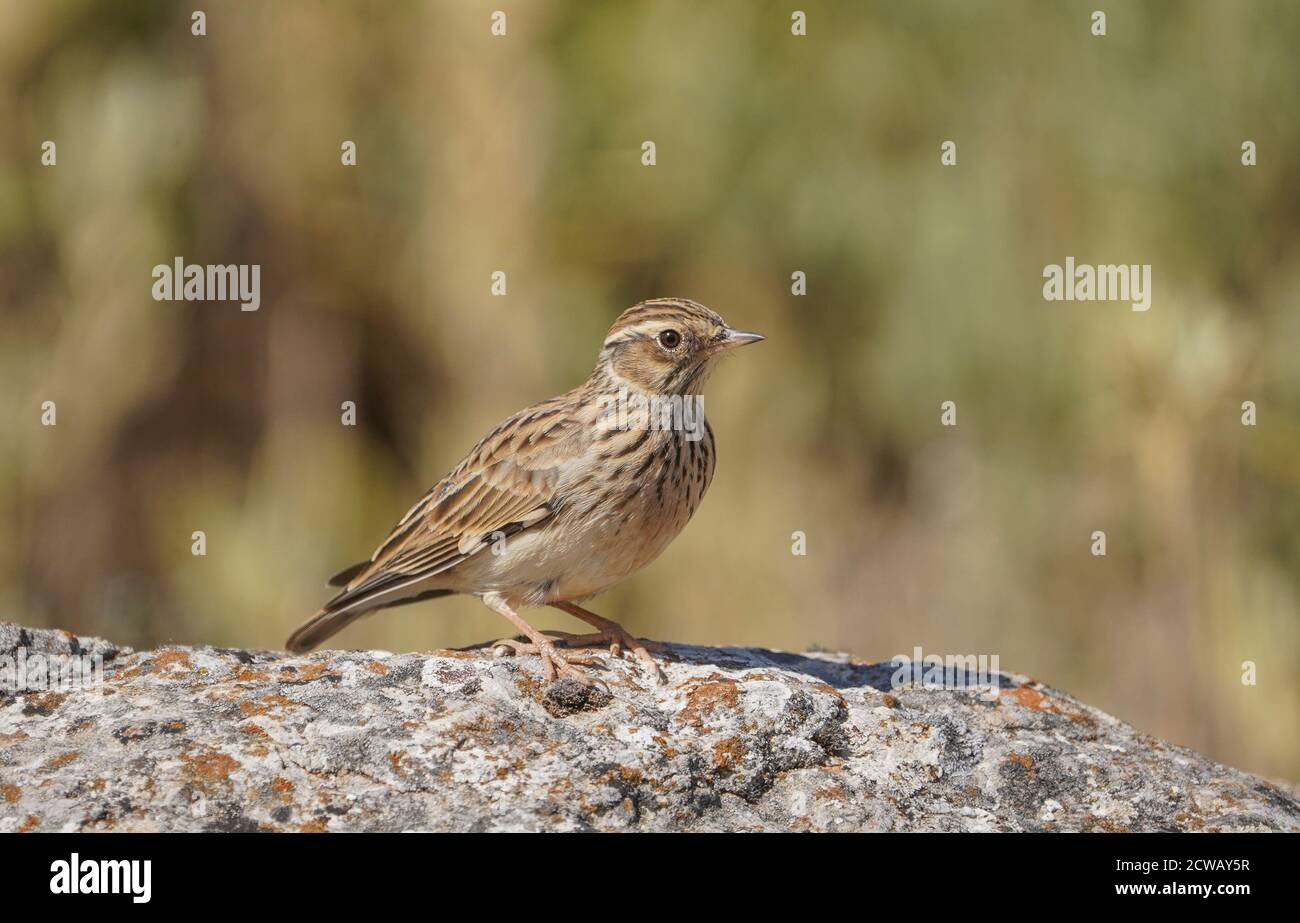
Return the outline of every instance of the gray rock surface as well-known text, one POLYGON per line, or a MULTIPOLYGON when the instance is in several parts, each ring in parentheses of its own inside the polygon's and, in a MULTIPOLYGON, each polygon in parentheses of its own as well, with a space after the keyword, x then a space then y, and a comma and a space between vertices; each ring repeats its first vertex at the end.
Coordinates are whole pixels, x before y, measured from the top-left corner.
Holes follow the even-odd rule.
POLYGON ((271 652, 172 647, 136 652, 99 640, 0 623, 0 673, 19 656, 102 656, 102 684, 81 689, 19 692, 0 689, 0 831, 217 830, 357 831, 372 830, 1189 830, 1300 830, 1300 800, 1276 785, 1136 731, 1123 722, 1026 677, 1001 674, 999 691, 891 686, 891 665, 858 663, 843 655, 674 646, 665 685, 654 685, 631 662, 599 657, 606 689, 588 690, 566 681, 543 689, 536 657, 494 659, 487 651, 442 651, 426 654, 330 651, 297 658, 271 652))

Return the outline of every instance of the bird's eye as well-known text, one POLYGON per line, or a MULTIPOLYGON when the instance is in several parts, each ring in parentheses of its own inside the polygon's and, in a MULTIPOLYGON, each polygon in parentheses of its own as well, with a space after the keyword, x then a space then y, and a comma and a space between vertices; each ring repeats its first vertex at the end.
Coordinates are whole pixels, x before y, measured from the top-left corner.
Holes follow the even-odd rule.
POLYGON ((671 329, 667 329, 660 333, 658 339, 661 345, 666 349, 671 350, 676 348, 681 343, 681 336, 678 331, 671 329))

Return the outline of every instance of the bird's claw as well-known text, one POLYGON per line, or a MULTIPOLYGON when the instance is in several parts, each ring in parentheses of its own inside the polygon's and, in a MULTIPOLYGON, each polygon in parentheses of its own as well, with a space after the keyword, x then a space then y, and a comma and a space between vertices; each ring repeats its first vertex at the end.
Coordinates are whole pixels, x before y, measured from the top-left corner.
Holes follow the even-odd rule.
POLYGON ((651 654, 651 650, 664 651, 663 645, 635 638, 624 631, 604 631, 581 635, 558 631, 545 631, 548 643, 544 645, 512 639, 500 639, 491 645, 494 656, 500 657, 511 656, 536 655, 542 657, 544 681, 551 682, 558 676, 572 678, 587 686, 592 685, 592 678, 574 665, 587 666, 597 663, 589 651, 579 651, 578 648, 590 648, 607 645, 611 656, 622 659, 628 652, 649 675, 656 685, 665 685, 666 679, 658 663, 651 654))
POLYGON ((597 632, 581 635, 556 633, 567 648, 607 646, 611 657, 622 659, 629 652, 642 668, 649 673, 656 685, 666 684, 666 679, 658 663, 652 655, 651 651, 663 652, 666 648, 662 645, 652 641, 636 638, 617 625, 597 632))
POLYGON ((577 665, 590 665, 595 662, 590 654, 576 651, 562 650, 549 642, 542 644, 518 641, 514 639, 500 639, 492 645, 494 655, 500 657, 511 656, 538 655, 542 661, 544 682, 549 683, 560 677, 573 679, 585 686, 592 686, 593 680, 577 665))

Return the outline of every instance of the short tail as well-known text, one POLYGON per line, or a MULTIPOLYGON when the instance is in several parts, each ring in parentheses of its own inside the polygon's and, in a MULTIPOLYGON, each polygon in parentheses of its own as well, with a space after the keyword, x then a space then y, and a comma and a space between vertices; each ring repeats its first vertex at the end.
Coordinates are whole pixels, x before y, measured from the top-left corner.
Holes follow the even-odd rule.
POLYGON ((397 600, 366 605, 367 600, 360 599, 338 605, 345 593, 328 603, 294 632, 286 642, 285 648, 292 653, 303 653, 313 649, 361 617, 374 611, 438 597, 453 595, 453 591, 438 589, 397 600))

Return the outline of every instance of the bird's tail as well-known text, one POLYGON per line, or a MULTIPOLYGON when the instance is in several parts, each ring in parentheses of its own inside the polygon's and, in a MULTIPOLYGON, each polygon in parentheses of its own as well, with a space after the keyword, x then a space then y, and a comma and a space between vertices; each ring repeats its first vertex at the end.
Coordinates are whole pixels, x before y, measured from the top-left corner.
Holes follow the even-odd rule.
POLYGON ((453 594, 452 590, 431 590, 403 599, 376 603, 366 598, 345 601, 346 593, 329 602, 295 631, 286 642, 285 648, 292 653, 303 653, 316 647, 361 617, 379 609, 392 607, 453 594))
POLYGON ((286 649, 293 653, 303 653, 314 648, 371 610, 331 611, 326 607, 319 611, 294 631, 285 644, 286 649))

